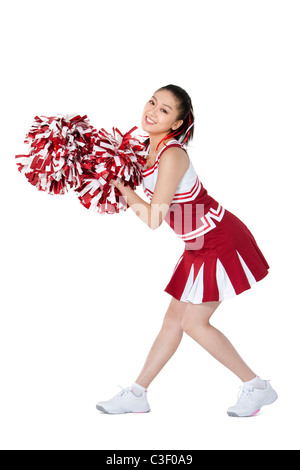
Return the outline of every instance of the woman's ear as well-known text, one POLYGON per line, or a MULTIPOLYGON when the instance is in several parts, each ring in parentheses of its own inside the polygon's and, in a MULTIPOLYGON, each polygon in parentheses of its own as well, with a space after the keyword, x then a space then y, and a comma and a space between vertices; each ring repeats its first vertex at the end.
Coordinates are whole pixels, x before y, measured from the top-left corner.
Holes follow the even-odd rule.
POLYGON ((177 121, 172 127, 173 132, 174 131, 180 128, 184 122, 183 120, 179 120, 181 121, 177 121))

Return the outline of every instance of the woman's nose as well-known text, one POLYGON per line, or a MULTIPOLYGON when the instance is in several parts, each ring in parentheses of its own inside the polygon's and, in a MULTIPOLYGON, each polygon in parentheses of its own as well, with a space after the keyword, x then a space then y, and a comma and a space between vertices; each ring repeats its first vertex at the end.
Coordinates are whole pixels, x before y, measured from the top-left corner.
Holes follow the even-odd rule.
POLYGON ((156 107, 154 108, 152 108, 150 114, 153 118, 156 118, 157 114, 157 110, 156 107))

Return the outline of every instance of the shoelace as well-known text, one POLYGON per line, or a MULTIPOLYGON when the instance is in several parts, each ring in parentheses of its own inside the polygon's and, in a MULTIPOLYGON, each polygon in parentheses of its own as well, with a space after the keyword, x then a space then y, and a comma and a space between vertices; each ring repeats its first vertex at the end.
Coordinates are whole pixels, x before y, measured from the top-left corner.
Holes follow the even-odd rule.
POLYGON ((132 394, 132 388, 129 387, 125 388, 119 385, 118 386, 120 389, 121 387, 121 392, 119 392, 118 396, 121 397, 125 394, 131 392, 132 394))
POLYGON ((251 399, 251 396, 254 390, 254 388, 244 387, 246 386, 241 386, 240 389, 240 391, 238 395, 238 402, 239 404, 243 404, 247 402, 250 397, 251 399))
MULTIPOLYGON (((240 391, 238 395, 238 403, 244 404, 251 396, 255 388, 253 387, 241 386, 240 389, 240 391)), ((270 380, 269 380, 264 381, 269 384, 270 380)))

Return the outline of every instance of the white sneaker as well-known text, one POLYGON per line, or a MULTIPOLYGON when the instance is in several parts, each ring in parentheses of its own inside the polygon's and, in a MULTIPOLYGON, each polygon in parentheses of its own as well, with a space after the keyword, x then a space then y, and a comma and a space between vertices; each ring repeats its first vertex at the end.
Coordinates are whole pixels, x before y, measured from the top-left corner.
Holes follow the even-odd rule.
POLYGON ((108 414, 114 414, 137 413, 146 413, 150 412, 150 407, 147 400, 147 392, 143 392, 141 396, 137 396, 132 392, 132 388, 125 388, 118 394, 110 400, 102 402, 97 403, 96 407, 98 411, 101 411, 108 414))
POLYGON ((278 398, 278 396, 274 389, 271 387, 270 383, 266 381, 266 389, 260 389, 247 386, 240 387, 242 391, 237 402, 236 406, 229 408, 228 413, 229 417, 250 417, 255 415, 260 412, 260 411, 263 406, 270 405, 275 402, 278 398))

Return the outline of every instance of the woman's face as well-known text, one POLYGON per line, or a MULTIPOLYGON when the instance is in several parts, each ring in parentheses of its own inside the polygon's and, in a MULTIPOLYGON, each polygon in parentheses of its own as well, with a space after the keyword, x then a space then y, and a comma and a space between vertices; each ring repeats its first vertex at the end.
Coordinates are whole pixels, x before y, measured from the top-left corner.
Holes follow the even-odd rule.
POLYGON ((158 90, 147 103, 144 109, 142 121, 142 129, 150 135, 165 135, 177 129, 182 125, 183 121, 178 119, 178 102, 171 92, 167 90, 158 90))

